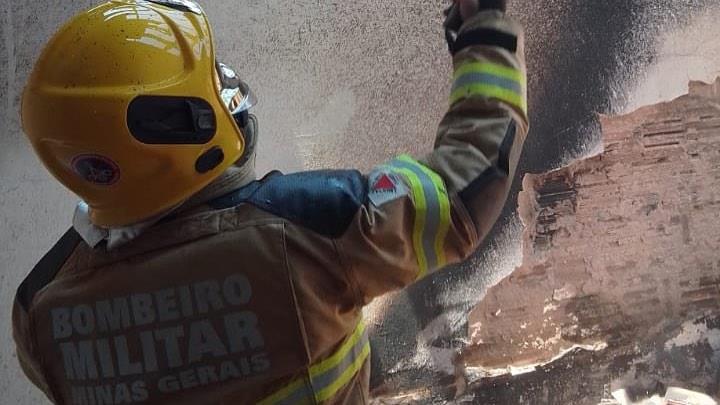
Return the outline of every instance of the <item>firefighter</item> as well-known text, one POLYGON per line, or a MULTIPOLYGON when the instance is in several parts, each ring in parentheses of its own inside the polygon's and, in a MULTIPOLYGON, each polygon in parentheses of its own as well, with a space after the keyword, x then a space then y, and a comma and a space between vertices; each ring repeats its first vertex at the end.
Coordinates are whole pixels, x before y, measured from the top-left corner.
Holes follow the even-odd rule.
POLYGON ((12 315, 19 362, 29 379, 57 404, 169 403, 174 404, 368 403, 370 346, 360 310, 374 298, 407 285, 471 254, 495 222, 506 199, 528 126, 522 30, 505 15, 505 0, 457 0, 448 15, 445 27, 455 70, 448 111, 440 123, 433 151, 419 160, 403 154, 363 174, 355 170, 323 170, 284 175, 275 171, 258 180, 253 173, 258 120, 248 111, 255 101, 248 87, 231 68, 216 61, 210 25, 202 9, 191 0, 111 1, 80 14, 60 29, 41 54, 23 94, 22 123, 31 144, 47 169, 80 199, 71 228, 41 260, 18 288, 12 315))

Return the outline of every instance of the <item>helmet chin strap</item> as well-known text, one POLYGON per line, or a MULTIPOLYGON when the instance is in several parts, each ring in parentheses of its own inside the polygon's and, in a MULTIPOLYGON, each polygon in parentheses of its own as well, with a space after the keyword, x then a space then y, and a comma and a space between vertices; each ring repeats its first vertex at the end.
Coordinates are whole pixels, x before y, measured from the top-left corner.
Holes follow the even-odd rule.
POLYGON ((247 114, 246 123, 242 128, 245 139, 245 150, 242 156, 235 164, 237 166, 244 166, 248 164, 252 165, 254 170, 254 168, 257 140, 259 131, 258 120, 254 114, 247 114))

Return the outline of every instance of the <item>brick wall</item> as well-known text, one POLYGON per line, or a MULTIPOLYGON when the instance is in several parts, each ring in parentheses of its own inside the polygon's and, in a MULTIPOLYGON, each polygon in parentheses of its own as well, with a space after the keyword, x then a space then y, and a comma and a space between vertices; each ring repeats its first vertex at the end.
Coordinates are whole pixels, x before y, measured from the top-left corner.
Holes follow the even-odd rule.
POLYGON ((469 386, 466 393, 485 403, 597 403, 615 389, 627 387, 629 392, 664 392, 665 386, 676 385, 720 396, 720 79, 713 85, 691 82, 689 94, 673 101, 643 108, 622 117, 602 117, 605 152, 548 173, 525 176, 520 197, 520 214, 525 226, 522 265, 492 289, 468 317, 470 344, 461 354, 469 386), (521 375, 508 375, 510 365, 521 375))

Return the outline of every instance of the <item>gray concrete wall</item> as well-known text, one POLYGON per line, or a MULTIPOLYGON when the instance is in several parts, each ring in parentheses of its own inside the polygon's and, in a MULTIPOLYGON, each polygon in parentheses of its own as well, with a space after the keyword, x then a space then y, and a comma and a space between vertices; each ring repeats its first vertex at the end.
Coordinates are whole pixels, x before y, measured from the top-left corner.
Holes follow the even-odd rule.
POLYGON ((32 65, 44 43, 61 22, 77 10, 91 2, 79 2, 63 7, 54 7, 42 2, 7 2, 2 5, 2 37, 0 44, 0 129, 0 242, 0 336, 0 404, 21 404, 44 403, 44 396, 27 381, 18 367, 11 336, 11 307, 16 287, 34 264, 68 226, 75 198, 53 180, 32 153, 19 128, 19 102, 22 89, 32 65))
MULTIPOLYGON (((372 0, 342 1, 295 0, 208 0, 203 3, 215 28, 218 57, 236 68, 255 89, 261 101, 256 111, 261 121, 258 171, 351 166, 365 169, 400 152, 421 153, 430 149, 436 125, 446 106, 450 66, 440 26, 443 2, 426 0, 391 2, 372 0)), ((632 99, 647 102, 683 93, 688 77, 708 80, 717 70, 720 52, 708 53, 691 39, 680 43, 664 36, 690 24, 688 16, 717 10, 717 0, 678 2, 663 0, 589 3, 583 0, 516 0, 512 10, 528 28, 528 52, 533 129, 523 158, 522 170, 542 171, 560 163, 566 155, 582 151, 585 138, 591 139, 596 113, 623 110, 632 99), (679 75, 678 88, 668 93, 667 83, 679 75), (645 82, 642 71, 661 79, 645 82), (655 58, 666 55, 667 65, 659 65, 655 58), (660 66, 658 75, 646 67, 660 66)), ((19 128, 19 97, 31 67, 45 42, 65 19, 96 2, 86 0, 20 1, 2 0, 0 23, 0 269, 0 404, 41 404, 41 395, 26 382, 17 365, 10 333, 10 309, 15 288, 29 270, 69 225, 75 198, 57 184, 34 157, 19 128)), ((411 371, 416 363, 398 363, 430 345, 449 347, 463 330, 464 313, 481 298, 487 285, 499 279, 510 266, 492 266, 506 258, 486 249, 472 263, 433 278, 404 293, 376 307, 375 344, 375 386, 383 383, 384 370, 395 369, 396 380, 386 384, 389 388, 427 383, 411 371), (442 318, 451 306, 460 317, 442 318)), ((712 45, 713 32, 706 29, 687 34, 687 38, 703 37, 712 45)), ((485 248, 495 248, 498 233, 494 231, 485 248)), ((515 201, 511 198, 506 215, 511 219, 515 201)), ((711 15, 704 23, 711 27, 717 16, 711 15)), ((426 379, 437 374, 422 372, 426 379)))

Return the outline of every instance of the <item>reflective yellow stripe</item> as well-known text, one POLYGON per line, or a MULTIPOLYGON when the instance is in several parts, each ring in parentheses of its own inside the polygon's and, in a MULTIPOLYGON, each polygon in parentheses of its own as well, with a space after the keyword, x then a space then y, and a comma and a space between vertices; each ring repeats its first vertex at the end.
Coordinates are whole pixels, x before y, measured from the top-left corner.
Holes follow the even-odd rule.
POLYGON ((473 84, 464 86, 463 86, 452 92, 450 99, 450 104, 453 104, 463 98, 478 95, 490 98, 495 98, 518 108, 525 114, 527 110, 526 102, 524 97, 510 90, 498 86, 483 84, 473 84))
POLYGON ((522 72, 514 68, 494 63, 486 62, 467 62, 462 64, 455 69, 453 80, 457 80, 463 75, 470 73, 486 73, 512 80, 524 86, 526 85, 526 77, 522 73, 522 72))
POLYGON ((361 368, 370 353, 370 345, 369 341, 366 341, 359 356, 354 361, 350 367, 346 369, 332 385, 316 393, 316 400, 319 402, 325 401, 333 396, 354 377, 361 368))
POLYGON ((426 223, 427 207, 423 186, 418 176, 412 170, 404 168, 392 167, 391 170, 401 173, 408 181, 411 187, 411 191, 415 208, 414 219, 413 233, 412 237, 413 241, 413 245, 417 258, 419 269, 418 278, 424 277, 428 271, 428 262, 423 242, 423 235, 426 223))
POLYGON ((480 96, 497 99, 519 109, 525 114, 527 110, 527 103, 525 94, 526 78, 523 72, 514 68, 490 62, 466 62, 457 67, 454 74, 454 83, 449 102, 453 104, 463 98, 475 96, 480 96))
POLYGON ((447 262, 445 255, 445 248, 444 246, 446 237, 449 230, 451 216, 450 211, 450 203, 448 193, 444 181, 437 173, 406 155, 403 155, 398 158, 406 161, 414 163, 430 178, 434 185, 434 190, 437 195, 440 210, 439 214, 440 218, 439 225, 435 238, 435 250, 438 263, 438 267, 444 266, 447 262))
POLYGON ((304 379, 298 379, 293 381, 283 388, 279 390, 270 396, 264 399, 257 404, 261 405, 267 405, 276 404, 300 388, 304 385, 305 381, 304 379))
POLYGON ((294 380, 284 387, 263 400, 259 404, 301 404, 324 401, 331 398, 355 376, 369 356, 370 346, 364 323, 360 321, 353 332, 331 356, 312 366, 308 370, 308 377, 294 380))
POLYGON ((359 322, 353 333, 333 355, 317 364, 310 367, 310 372, 311 378, 323 373, 340 363, 342 359, 355 345, 362 336, 365 329, 365 325, 364 322, 359 322))
POLYGON ((429 271, 435 270, 447 264, 445 253, 445 241, 450 225, 450 204, 448 194, 443 180, 437 173, 407 155, 400 155, 390 163, 391 169, 397 171, 409 178, 408 171, 413 175, 408 180, 417 182, 420 187, 412 186, 414 190, 413 194, 414 200, 418 200, 418 196, 422 190, 423 205, 419 211, 416 202, 416 222, 422 222, 422 228, 415 227, 413 231, 414 245, 420 268, 418 278, 423 277, 429 271), (425 219, 421 221, 418 217, 424 215, 425 219), (419 235, 419 241, 415 238, 419 235))

